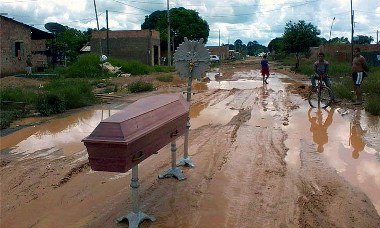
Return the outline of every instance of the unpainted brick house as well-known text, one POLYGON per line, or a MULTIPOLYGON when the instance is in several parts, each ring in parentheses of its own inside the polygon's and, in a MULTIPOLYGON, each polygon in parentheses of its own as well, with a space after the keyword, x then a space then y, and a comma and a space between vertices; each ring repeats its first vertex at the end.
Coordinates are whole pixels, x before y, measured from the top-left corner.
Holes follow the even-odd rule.
POLYGON ((0 16, 0 77, 11 75, 16 73, 25 72, 27 54, 31 56, 33 67, 41 67, 46 65, 48 60, 46 54, 46 47, 45 43, 46 39, 53 39, 54 35, 50 33, 40 30, 7 17, 0 16))
POLYGON ((90 41, 91 49, 91 53, 103 54, 107 55, 107 43, 108 45, 109 56, 122 59, 131 60, 136 60, 148 65, 160 65, 161 52, 160 47, 160 35, 158 31, 152 30, 119 30, 117 31, 108 31, 108 43, 107 40, 107 31, 92 31, 91 42, 90 41), (102 50, 99 50, 101 46, 102 50))
POLYGON ((214 55, 218 55, 222 61, 229 58, 229 49, 228 45, 223 45, 225 46, 207 46, 206 48, 209 50, 210 54, 214 55))
MULTIPOLYGON (((322 45, 318 46, 320 47, 312 48, 310 50, 311 54, 310 58, 317 59, 317 56, 319 52, 323 52, 338 60, 350 62, 352 57, 351 46, 350 44, 326 44, 322 45)), ((361 54, 365 57, 367 62, 372 65, 376 66, 380 66, 380 44, 355 44, 354 47, 359 47, 361 51, 361 54)))

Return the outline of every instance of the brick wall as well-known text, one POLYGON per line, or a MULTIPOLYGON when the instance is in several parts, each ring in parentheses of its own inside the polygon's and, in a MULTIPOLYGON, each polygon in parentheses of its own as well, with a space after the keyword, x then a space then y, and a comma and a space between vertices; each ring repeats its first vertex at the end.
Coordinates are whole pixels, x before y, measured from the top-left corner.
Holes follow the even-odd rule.
MULTIPOLYGON (((160 46, 159 31, 150 30, 123 30, 121 31, 109 31, 109 46, 110 56, 123 59, 130 60, 136 60, 148 65, 160 64, 156 60, 160 58, 160 48, 156 48, 160 46), (153 50, 156 49, 156 52, 153 50)), ((90 44, 92 53, 100 53, 100 43, 102 48, 102 53, 106 53, 107 50, 106 31, 93 31, 90 44)))
MULTIPOLYGON (((351 61, 352 52, 351 51, 351 45, 349 44, 325 44, 315 48, 310 48, 311 58, 312 58, 316 59, 319 52, 322 52, 330 56, 332 56, 339 60, 344 61, 351 61)), ((354 49, 356 46, 360 48, 362 53, 364 54, 371 55, 370 53, 379 53, 380 51, 380 44, 364 44, 360 45, 354 45, 354 49)))
POLYGON ((32 63, 34 67, 43 65, 47 63, 47 58, 45 55, 37 54, 32 54, 32 52, 37 51, 46 51, 45 40, 31 40, 31 29, 21 23, 15 22, 14 20, 10 19, 0 16, 0 52, 1 56, 0 61, 0 77, 16 74, 14 73, 25 73, 26 61, 27 55, 30 54, 32 55, 32 63), (19 52, 16 53, 16 48, 19 44, 19 52))
POLYGON ((227 46, 207 46, 208 51, 209 49, 210 55, 217 55, 219 56, 221 60, 227 59, 229 56, 229 47, 227 46))
POLYGON ((31 46, 30 29, 29 29, 10 20, 5 19, 2 17, 0 17, 0 36, 1 62, 0 68, 1 70, 0 75, 7 75, 18 72, 24 72, 26 65, 25 61, 28 54, 31 53, 31 46), (17 41, 20 45, 20 51, 16 54, 15 45, 17 41))

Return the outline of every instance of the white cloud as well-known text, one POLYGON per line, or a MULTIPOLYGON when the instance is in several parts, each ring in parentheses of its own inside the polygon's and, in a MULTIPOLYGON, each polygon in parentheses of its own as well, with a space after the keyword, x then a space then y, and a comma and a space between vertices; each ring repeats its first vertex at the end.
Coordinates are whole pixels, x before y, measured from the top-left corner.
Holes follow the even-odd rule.
MULTIPOLYGON (((203 19, 207 21, 210 27, 210 34, 208 44, 217 45, 219 41, 219 29, 222 43, 233 43, 236 39, 240 39, 245 43, 255 40, 262 44, 267 45, 269 41, 277 37, 282 36, 285 25, 290 20, 294 22, 303 20, 316 26, 320 29, 322 37, 328 39, 331 31, 332 37, 350 37, 351 26, 350 15, 350 2, 346 0, 337 0, 333 1, 323 0, 240 0, 232 1, 228 0, 169 0, 170 8, 179 7, 196 10, 203 19)), ((8 16, 27 24, 33 24, 36 28, 44 29, 44 24, 48 22, 57 22, 67 26, 82 30, 89 28, 96 28, 96 24, 93 0, 0 0, 0 13, 8 13, 8 16)), ((140 29, 145 17, 156 10, 167 10, 167 0, 96 0, 100 27, 105 27, 105 11, 109 10, 109 26, 113 29, 140 29)), ((361 1, 353 1, 353 6, 355 13, 355 34, 375 36, 380 24, 380 0, 366 0, 365 4, 361 1)))

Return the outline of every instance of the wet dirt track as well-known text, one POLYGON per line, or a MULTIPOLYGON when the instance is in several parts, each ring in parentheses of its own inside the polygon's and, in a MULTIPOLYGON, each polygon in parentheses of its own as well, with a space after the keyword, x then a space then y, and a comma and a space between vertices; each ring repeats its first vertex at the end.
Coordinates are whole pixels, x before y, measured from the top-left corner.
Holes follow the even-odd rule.
MULTIPOLYGON (((308 109, 306 101, 288 91, 287 84, 292 83, 285 75, 277 74, 270 76, 269 85, 262 86, 258 70, 238 71, 226 80, 220 74, 217 81, 211 73, 209 83, 195 83, 194 88, 195 94, 192 98, 189 152, 196 168, 181 167, 187 179, 183 181, 172 179, 160 179, 156 177, 170 167, 170 150, 169 145, 140 164, 139 169, 141 210, 157 218, 156 222, 143 222, 140 227, 335 227, 380 227, 380 203, 379 125, 378 119, 367 117, 363 111, 334 108, 320 111, 308 109)), ((86 151, 80 140, 89 134, 99 121, 122 108, 122 104, 88 110, 33 127, 23 129, 13 134, 1 138, 1 227, 125 227, 128 223, 116 224, 115 219, 131 211, 130 182, 130 172, 123 174, 91 171, 87 161, 86 151)), ((177 142, 179 158, 183 153, 183 136, 177 142)))

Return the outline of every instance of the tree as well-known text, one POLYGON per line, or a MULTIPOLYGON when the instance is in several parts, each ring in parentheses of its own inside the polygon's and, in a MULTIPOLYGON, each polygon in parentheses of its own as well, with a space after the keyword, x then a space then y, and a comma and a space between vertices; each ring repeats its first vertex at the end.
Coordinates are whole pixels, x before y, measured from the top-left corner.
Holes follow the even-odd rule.
POLYGON ((348 44, 350 43, 347 37, 342 37, 338 38, 340 37, 336 37, 328 41, 328 43, 339 44, 348 44))
POLYGON ((86 33, 76 29, 65 26, 63 31, 58 32, 55 39, 47 41, 47 45, 51 52, 53 60, 53 64, 55 64, 55 61, 59 59, 62 60, 66 56, 69 61, 74 61, 80 53, 80 49, 89 41, 90 37, 86 33))
POLYGON ((256 41, 249 41, 247 45, 247 54, 248 54, 252 56, 260 54, 258 53, 268 52, 268 48, 260 44, 256 41))
POLYGON ((373 37, 371 36, 367 37, 369 36, 358 35, 357 37, 359 38, 355 39, 354 39, 353 43, 356 44, 369 44, 373 41, 374 41, 373 37))
POLYGON ((276 53, 280 53, 284 51, 284 46, 283 39, 282 37, 278 37, 274 39, 269 42, 268 47, 269 51, 272 52, 274 51, 276 53))
POLYGON ((234 42, 235 50, 235 51, 242 52, 243 48, 243 44, 242 40, 238 39, 234 42))
MULTIPOLYGON (((170 20, 171 36, 174 40, 175 47, 184 41, 185 36, 190 40, 198 40, 202 37, 206 43, 209 35, 209 26, 207 22, 200 17, 198 13, 194 10, 189 10, 182 7, 178 8, 172 8, 169 12, 170 16, 170 20)), ((167 11, 165 10, 163 11, 156 11, 149 15, 145 17, 145 21, 141 26, 142 29, 154 29, 160 32, 161 45, 161 49, 166 50, 167 48, 167 41, 168 37, 167 30, 167 11)))
POLYGON ((314 26, 310 23, 306 24, 306 22, 301 19, 298 23, 294 23, 290 21, 286 24, 283 37, 284 48, 286 52, 290 53, 299 52, 307 52, 310 47, 318 46, 320 44, 320 40, 318 36, 320 32, 317 27, 314 26))

